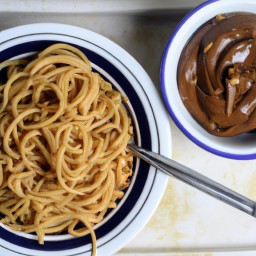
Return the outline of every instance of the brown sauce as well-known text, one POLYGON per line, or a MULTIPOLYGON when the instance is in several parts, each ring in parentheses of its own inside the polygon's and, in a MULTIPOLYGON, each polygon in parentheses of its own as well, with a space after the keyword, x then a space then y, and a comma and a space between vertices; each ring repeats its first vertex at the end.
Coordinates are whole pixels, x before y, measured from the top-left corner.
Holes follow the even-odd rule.
POLYGON ((256 15, 247 13, 233 13, 226 15, 219 15, 199 28, 194 34, 185 47, 181 55, 177 72, 179 90, 182 101, 190 113, 197 121, 203 127, 211 134, 219 136, 234 136, 254 130, 256 127, 256 15))

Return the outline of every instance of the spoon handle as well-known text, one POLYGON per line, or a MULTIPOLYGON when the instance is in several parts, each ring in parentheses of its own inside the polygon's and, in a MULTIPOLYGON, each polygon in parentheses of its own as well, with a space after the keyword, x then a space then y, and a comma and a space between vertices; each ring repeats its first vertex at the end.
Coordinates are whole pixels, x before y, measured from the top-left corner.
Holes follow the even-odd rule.
POLYGON ((138 146, 131 142, 129 145, 130 150, 134 152, 138 157, 147 162, 161 171, 182 181, 228 204, 256 218, 256 202, 218 183, 195 171, 175 161, 145 149, 138 146))

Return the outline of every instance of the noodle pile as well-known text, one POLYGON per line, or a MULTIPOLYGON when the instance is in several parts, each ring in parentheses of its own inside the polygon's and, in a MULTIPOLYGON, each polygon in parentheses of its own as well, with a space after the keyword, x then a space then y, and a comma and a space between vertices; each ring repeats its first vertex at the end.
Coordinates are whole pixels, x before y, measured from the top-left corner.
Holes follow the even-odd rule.
POLYGON ((64 231, 76 237, 92 234, 93 255, 96 249, 96 240, 93 226, 101 221, 108 209, 116 207, 116 200, 121 199, 124 194, 123 190, 129 185, 129 179, 132 174, 132 165, 133 157, 127 148, 127 144, 132 135, 131 121, 122 103, 122 98, 120 93, 112 89, 111 84, 103 80, 97 73, 93 72, 90 63, 84 54, 76 48, 65 44, 55 44, 44 50, 31 60, 10 60, 0 63, 0 70, 6 70, 7 81, 0 86, 0 213, 3 215, 0 222, 9 226, 14 230, 37 234, 39 243, 43 245, 45 234, 58 233, 64 231))

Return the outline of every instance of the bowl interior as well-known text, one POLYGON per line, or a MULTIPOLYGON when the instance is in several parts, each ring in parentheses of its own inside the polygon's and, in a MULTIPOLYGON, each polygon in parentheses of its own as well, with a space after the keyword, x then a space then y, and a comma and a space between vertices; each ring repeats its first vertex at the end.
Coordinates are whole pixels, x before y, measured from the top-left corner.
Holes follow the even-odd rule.
MULTIPOLYGON (((129 110, 134 122, 135 132, 138 144, 144 147, 158 151, 159 143, 159 139, 156 127, 156 122, 152 107, 147 96, 139 83, 127 67, 122 65, 112 54, 93 44, 66 36, 44 34, 46 35, 31 35, 10 40, 1 45, 0 58, 0 62, 7 59, 30 55, 42 50, 48 46, 58 42, 69 43, 82 50, 93 64, 93 68, 97 71, 125 96, 129 97, 129 110)), ((135 159, 134 170, 134 174, 130 185, 124 197, 119 203, 117 208, 110 212, 103 222, 96 226, 96 232, 98 249, 113 240, 128 227, 140 212, 147 199, 149 193, 152 188, 156 175, 154 169, 147 164, 135 159)), ((79 238, 75 238, 65 234, 46 236, 45 243, 43 246, 38 244, 36 236, 19 232, 14 232, 2 225, 0 226, 0 234, 1 246, 11 249, 19 253, 22 251, 26 255, 42 255, 42 251, 61 252, 68 251, 69 255, 74 255, 81 252, 90 254, 91 246, 91 239, 89 235, 79 238)))
POLYGON ((196 8, 185 17, 178 26, 170 38, 164 52, 161 67, 161 87, 165 103, 171 116, 176 124, 184 133, 188 137, 198 145, 212 153, 225 157, 235 159, 252 159, 256 158, 256 137, 253 132, 233 137, 219 137, 211 135, 198 124, 186 109, 180 97, 177 82, 177 72, 179 57, 185 45, 198 28, 206 22, 210 20, 217 15, 222 13, 239 12, 251 12, 256 13, 256 5, 255 1, 248 0, 242 1, 236 0, 232 1, 212 0, 213 1, 208 1, 196 8))

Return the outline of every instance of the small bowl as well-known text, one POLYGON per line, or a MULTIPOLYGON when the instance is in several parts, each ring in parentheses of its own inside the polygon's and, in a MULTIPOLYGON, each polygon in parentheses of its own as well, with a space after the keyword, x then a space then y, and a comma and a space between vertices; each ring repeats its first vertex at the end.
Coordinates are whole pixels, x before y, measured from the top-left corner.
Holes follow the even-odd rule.
MULTIPOLYGON (((138 144, 159 153, 171 156, 171 135, 168 116, 153 84, 149 77, 143 69, 125 50, 106 38, 93 32, 78 27, 60 24, 32 24, 8 29, 0 33, 0 62, 7 59, 24 57, 32 55, 57 42, 71 44, 84 52, 92 63, 92 68, 98 72, 125 96, 129 97, 131 113, 133 120, 138 144)), ((109 212, 102 222, 95 226, 97 241, 97 255, 112 255, 128 243, 147 223, 155 210, 163 194, 167 183, 167 176, 157 171, 152 167, 142 161, 136 160, 134 166, 131 184, 118 204, 117 208, 109 212)), ((0 251, 5 251, 11 255, 56 256, 91 255, 91 239, 90 235, 83 237, 75 238, 67 234, 46 235, 44 245, 38 244, 36 235, 13 231, 1 223, 0 228, 0 251)))
POLYGON ((176 124, 185 135, 195 143, 204 149, 212 153, 223 157, 240 160, 256 159, 256 137, 254 133, 248 133, 232 137, 218 137, 210 134, 192 117, 184 105, 179 94, 177 79, 177 73, 180 56, 185 45, 199 27, 219 14, 237 12, 245 12, 256 13, 256 2, 253 0, 235 0, 231 1, 219 0, 210 0, 200 5, 189 13, 179 24, 171 36, 164 51, 161 64, 160 73, 160 78, 162 94, 169 113, 176 124))

